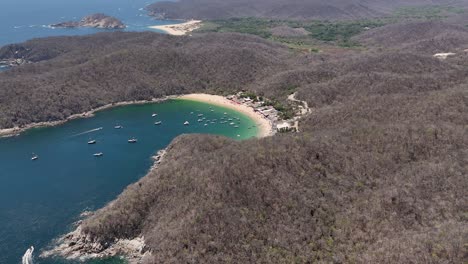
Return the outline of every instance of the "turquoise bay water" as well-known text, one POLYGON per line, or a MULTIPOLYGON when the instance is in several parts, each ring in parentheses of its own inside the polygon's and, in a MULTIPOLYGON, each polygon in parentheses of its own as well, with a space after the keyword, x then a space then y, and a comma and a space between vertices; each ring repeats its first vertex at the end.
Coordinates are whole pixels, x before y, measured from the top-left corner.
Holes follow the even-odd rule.
MULTIPOLYGON (((78 220, 81 212, 100 208, 113 199, 127 186, 145 175, 153 162, 151 158, 157 151, 166 147, 176 136, 186 133, 205 133, 222 135, 237 139, 245 139, 255 136, 258 131, 253 120, 232 110, 193 101, 179 100, 171 100, 161 103, 118 107, 97 113, 95 117, 86 119, 77 119, 55 127, 32 129, 16 137, 0 139, 0 263, 21 263, 21 257, 29 246, 35 246, 35 263, 45 264, 60 263, 71 263, 58 260, 44 260, 37 257, 40 250, 50 245, 52 240, 72 229, 72 223, 78 220), (208 120, 217 119, 213 123, 207 121, 197 122, 200 113, 208 120), (133 137, 137 138, 139 143, 129 144, 127 140, 133 137), (35 162, 30 159, 33 152, 40 157, 35 162), (86 143, 91 139, 98 140, 94 146, 86 143), (92 156, 98 152, 103 152, 105 156, 99 157, 92 156), (113 129, 116 124, 122 125, 123 129, 113 129), (235 122, 240 128, 235 128, 230 122, 235 122), (182 124, 186 121, 190 121, 189 127, 182 124), (161 125, 153 125, 157 121, 162 121, 161 125), (152 117, 152 113, 157 113, 157 117, 152 117), (229 122, 221 124, 222 119, 229 122)), ((118 258, 105 261, 96 261, 88 263, 122 263, 118 258)))
POLYGON ((143 10, 145 6, 159 0, 90 0, 86 1, 72 0, 2 0, 0 3, 0 46, 12 43, 22 42, 32 38, 65 35, 82 35, 105 31, 104 29, 84 28, 69 29, 51 28, 48 25, 60 22, 74 20, 78 20, 87 15, 95 13, 104 13, 108 15, 114 16, 123 21, 127 26, 126 31, 148 31, 146 30, 159 31, 151 29, 147 26, 177 23, 176 21, 167 21, 155 20, 147 15, 147 11, 143 10))

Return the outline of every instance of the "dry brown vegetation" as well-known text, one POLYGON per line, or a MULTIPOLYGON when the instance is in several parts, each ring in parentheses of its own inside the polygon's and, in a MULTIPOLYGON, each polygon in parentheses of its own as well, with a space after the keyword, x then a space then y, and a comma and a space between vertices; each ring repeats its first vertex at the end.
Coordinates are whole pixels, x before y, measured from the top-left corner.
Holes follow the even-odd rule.
POLYGON ((381 28, 371 30, 352 39, 368 46, 375 46, 392 50, 403 50, 407 52, 415 52, 430 55, 437 53, 452 52, 459 52, 468 49, 468 29, 463 26, 454 25, 443 23, 439 21, 417 22, 397 24, 388 25, 381 28))
MULTIPOLYGON (((3 48, 0 53, 10 57, 17 48, 32 58, 43 58, 41 46, 56 47, 47 56, 53 59, 33 65, 22 66, 0 77, 0 103, 3 126, 23 120, 44 120, 43 109, 67 109, 70 113, 108 102, 195 91, 222 92, 245 88, 270 97, 283 98, 294 91, 312 107, 312 113, 301 120, 301 132, 239 142, 216 136, 200 135, 180 136, 172 142, 160 167, 129 187, 113 202, 84 222, 83 231, 101 243, 144 235, 147 249, 152 253, 144 263, 463 263, 467 261, 468 226, 467 222, 468 158, 468 91, 465 52, 444 61, 418 52, 405 52, 369 46, 367 51, 359 51, 339 56, 327 54, 300 55, 256 37, 233 34, 198 35, 193 38, 175 38, 148 33, 119 33, 69 38, 73 46, 64 45, 61 38, 51 38, 3 48), (48 101, 47 107, 39 98, 52 98, 58 93, 61 99, 48 101), (26 119, 22 108, 37 107, 27 111, 32 117, 26 119), (85 103, 96 97, 101 101, 85 103)), ((428 42, 436 35, 428 35, 428 42)))
POLYGON ((33 40, 25 43, 6 46, 0 50, 0 58, 22 58, 39 63, 26 65, 1 74, 0 79, 0 128, 19 126, 35 122, 61 120, 73 114, 81 113, 106 104, 124 101, 143 100, 170 95, 202 91, 214 93, 226 93, 237 91, 275 71, 285 67, 283 59, 290 55, 283 47, 263 40, 257 37, 237 34, 207 35, 192 38, 186 37, 182 38, 147 32, 149 33, 110 33, 81 37, 62 37, 33 40))
POLYGON ((448 0, 395 0, 391 1, 383 0, 375 0, 371 1, 361 0, 330 0, 326 1, 320 0, 258 0, 254 1, 246 0, 181 0, 179 1, 160 1, 148 6, 147 9, 154 15, 161 18, 174 19, 198 19, 207 20, 246 17, 253 17, 283 19, 294 19, 298 20, 307 19, 317 19, 321 20, 340 19, 354 19, 375 17, 379 17, 391 14, 398 7, 410 7, 415 6, 438 5, 467 6, 466 1, 460 0, 446 1, 448 0))

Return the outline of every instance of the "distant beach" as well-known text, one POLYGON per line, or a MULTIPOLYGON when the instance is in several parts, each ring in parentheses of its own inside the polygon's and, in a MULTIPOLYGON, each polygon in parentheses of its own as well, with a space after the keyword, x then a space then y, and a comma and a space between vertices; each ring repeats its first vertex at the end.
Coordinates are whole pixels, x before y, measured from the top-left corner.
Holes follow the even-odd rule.
POLYGON ((254 109, 245 105, 236 103, 222 96, 205 94, 190 94, 177 97, 180 99, 198 101, 227 108, 237 111, 246 115, 252 119, 258 125, 259 131, 257 137, 266 137, 274 134, 272 125, 269 120, 265 118, 259 113, 254 111, 254 109))
POLYGON ((174 24, 162 25, 150 26, 149 28, 160 30, 161 30, 171 35, 181 36, 191 32, 200 27, 202 21, 198 20, 191 20, 184 23, 174 24))

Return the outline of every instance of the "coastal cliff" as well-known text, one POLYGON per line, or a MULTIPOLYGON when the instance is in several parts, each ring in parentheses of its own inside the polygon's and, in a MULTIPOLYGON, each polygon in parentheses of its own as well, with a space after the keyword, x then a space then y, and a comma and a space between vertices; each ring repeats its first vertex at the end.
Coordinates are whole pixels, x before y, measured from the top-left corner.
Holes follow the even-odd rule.
POLYGON ((99 14, 94 14, 87 16, 83 18, 79 21, 71 21, 63 22, 51 25, 51 27, 71 28, 80 27, 89 27, 107 29, 123 29, 126 27, 123 22, 118 19, 114 17, 108 16, 104 14, 98 13, 99 14))

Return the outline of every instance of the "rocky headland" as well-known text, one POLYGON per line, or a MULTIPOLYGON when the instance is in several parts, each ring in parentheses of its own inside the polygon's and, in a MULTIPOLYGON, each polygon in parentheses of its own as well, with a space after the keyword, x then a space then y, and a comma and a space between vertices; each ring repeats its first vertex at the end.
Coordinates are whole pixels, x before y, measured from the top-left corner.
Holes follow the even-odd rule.
POLYGON ((98 13, 99 14, 94 14, 87 16, 83 18, 79 21, 71 21, 63 22, 51 25, 51 27, 70 28, 83 27, 87 27, 107 29, 122 29, 126 28, 125 24, 117 18, 109 16, 104 14, 98 13))

